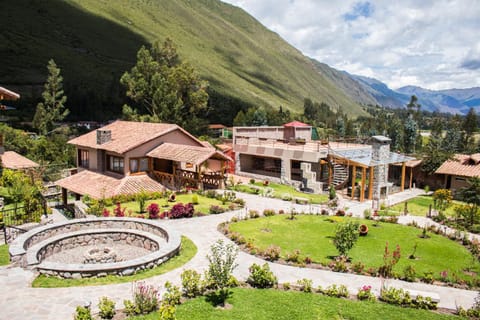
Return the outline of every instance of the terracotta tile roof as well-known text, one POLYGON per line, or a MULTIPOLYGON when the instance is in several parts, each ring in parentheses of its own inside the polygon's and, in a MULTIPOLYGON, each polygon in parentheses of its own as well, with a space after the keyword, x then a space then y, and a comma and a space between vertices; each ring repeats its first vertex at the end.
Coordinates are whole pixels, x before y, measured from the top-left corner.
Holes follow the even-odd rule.
POLYGON ((208 159, 213 158, 227 160, 232 161, 229 157, 211 148, 191 146, 187 145, 183 145, 168 143, 163 143, 163 144, 154 149, 147 154, 147 156, 155 158, 164 159, 183 162, 190 163, 197 165, 201 164, 208 159))
MULTIPOLYGON (((422 163, 422 160, 420 159, 413 159, 415 160, 410 160, 405 162, 405 166, 411 168, 412 168, 416 167, 422 163)), ((398 166, 402 166, 404 164, 402 163, 396 163, 392 165, 398 166)))
POLYGON ((227 127, 222 124, 211 124, 207 126, 209 127, 208 128, 213 130, 214 129, 222 129, 227 127))
POLYGON ((444 174, 461 176, 468 177, 480 177, 480 154, 467 155, 461 154, 455 154, 454 159, 445 161, 435 172, 437 174, 444 174))
POLYGON ((85 170, 78 173, 56 181, 55 184, 72 192, 82 195, 88 195, 93 198, 97 199, 106 198, 121 194, 135 194, 143 190, 150 192, 164 191, 165 187, 146 174, 130 176, 126 176, 121 179, 98 173, 87 170, 85 170))
POLYGON ((303 123, 299 121, 294 121, 287 123, 282 126, 284 127, 311 127, 310 125, 303 123))
POLYGON ((216 147, 223 152, 225 152, 233 149, 233 148, 232 144, 217 144, 216 147))
POLYGON ((71 140, 68 143, 83 147, 105 150, 122 154, 145 143, 175 130, 179 130, 186 134, 201 145, 201 142, 176 124, 156 123, 121 121, 116 121, 99 129, 100 130, 111 130, 111 140, 102 144, 97 144, 97 131, 95 130, 71 140))
POLYGON ((20 98, 20 95, 3 87, 0 87, 0 100, 16 100, 20 98))
POLYGON ((1 164, 3 168, 14 169, 21 169, 28 168, 37 167, 40 165, 39 164, 13 151, 6 151, 5 153, 0 156, 1 162, 1 164))

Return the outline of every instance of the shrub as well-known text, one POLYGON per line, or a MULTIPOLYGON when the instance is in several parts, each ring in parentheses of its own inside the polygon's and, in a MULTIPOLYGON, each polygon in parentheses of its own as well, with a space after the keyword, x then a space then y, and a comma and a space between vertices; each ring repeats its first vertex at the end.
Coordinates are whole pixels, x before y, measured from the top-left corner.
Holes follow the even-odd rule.
POLYGON ((414 282, 416 279, 416 274, 414 266, 410 265, 409 265, 405 267, 403 271, 403 280, 410 282, 414 282))
POLYGON ((176 203, 171 209, 169 213, 169 218, 172 219, 186 218, 190 218, 192 217, 194 212, 194 208, 192 204, 190 203, 184 205, 181 203, 176 203))
POLYGON ((136 194, 136 200, 139 206, 139 212, 141 213, 145 212, 145 204, 149 197, 148 193, 143 190, 142 191, 136 194))
POLYGON ((380 298, 380 300, 390 304, 402 306, 411 307, 419 309, 426 309, 433 310, 437 308, 437 303, 433 301, 430 297, 417 296, 415 300, 411 298, 409 292, 402 289, 398 289, 391 287, 393 288, 382 288, 380 298))
POLYGON ((233 200, 233 203, 240 205, 242 208, 245 204, 245 200, 240 198, 237 198, 233 200))
POLYGON ((247 283, 256 288, 270 288, 275 286, 278 282, 277 278, 270 269, 268 263, 266 263, 262 266, 258 265, 254 263, 249 268, 250 275, 247 280, 247 283))
POLYGON ((336 191, 334 186, 332 185, 330 185, 329 188, 329 200, 332 200, 336 198, 336 191))
POLYGON ((347 267, 347 258, 344 256, 339 256, 329 263, 329 266, 333 271, 338 272, 347 272, 348 268, 347 267))
POLYGON ((258 217, 260 216, 258 211, 256 210, 249 210, 248 215, 250 216, 248 217, 252 219, 256 218, 260 218, 258 217))
POLYGON ((186 270, 182 272, 181 276, 182 286, 182 290, 184 295, 189 298, 193 298, 201 294, 202 293, 201 282, 201 276, 197 271, 193 270, 186 270))
POLYGON ((147 211, 149 219, 158 219, 159 217, 159 212, 160 212, 158 204, 154 203, 152 203, 147 207, 147 211))
POLYGON ((74 316, 74 320, 93 320, 91 313, 90 308, 81 306, 77 306, 76 309, 75 315, 74 316))
POLYGON ((222 207, 218 205, 211 205, 209 209, 209 213, 212 214, 220 214, 225 212, 225 209, 222 207))
POLYGON ((266 217, 274 216, 276 213, 274 209, 264 209, 263 214, 266 217))
POLYGON ((269 261, 275 261, 279 259, 280 257, 281 252, 281 248, 279 246, 271 245, 268 247, 267 247, 263 253, 263 256, 269 261))
POLYGON ((103 217, 109 217, 110 215, 110 211, 108 209, 104 208, 102 214, 103 217))
POLYGON ((376 299, 375 295, 371 292, 372 287, 368 285, 363 285, 359 290, 357 294, 357 299, 360 300, 375 301, 376 299))
POLYGON ((291 288, 291 286, 289 282, 286 282, 282 284, 283 291, 284 290, 290 290, 291 288))
POLYGON ((211 246, 211 253, 206 256, 209 262, 209 266, 206 275, 206 281, 212 289, 216 290, 217 300, 223 306, 230 293, 229 289, 233 270, 238 266, 235 262, 238 253, 238 249, 232 244, 225 244, 223 240, 219 240, 211 246))
POLYGON ((158 291, 153 286, 147 285, 143 282, 137 282, 133 284, 133 297, 134 301, 126 300, 124 302, 125 307, 125 311, 129 316, 141 314, 146 314, 156 310, 158 307, 158 291))
POLYGON ((100 311, 99 314, 102 319, 111 319, 114 317, 115 313, 115 302, 106 297, 102 297, 99 302, 98 307, 100 311))
POLYGON ((116 206, 113 211, 116 218, 117 217, 123 217, 125 216, 125 212, 126 208, 123 208, 122 210, 120 202, 117 202, 116 206))
POLYGON ((346 287, 347 286, 342 285, 338 286, 335 284, 334 284, 321 291, 323 292, 322 293, 328 296, 335 297, 339 297, 337 298, 343 297, 347 297, 348 295, 348 291, 346 287))
POLYGON ((301 291, 306 293, 310 293, 313 292, 313 280, 304 278, 297 281, 297 285, 299 285, 300 292, 301 291))
POLYGON ((159 309, 159 313, 160 317, 159 319, 164 320, 174 320, 176 319, 175 315, 176 311, 176 307, 174 305, 170 305, 166 303, 162 303, 159 309))
POLYGON ((365 219, 370 219, 372 215, 371 209, 365 209, 363 213, 365 219))
POLYGON ((421 277, 421 281, 426 282, 424 283, 428 283, 430 284, 434 282, 434 278, 433 273, 429 271, 430 272, 425 272, 423 276, 421 277))
POLYGON ((300 250, 296 249, 290 253, 287 253, 285 260, 288 262, 299 263, 300 263, 300 250))
POLYGON ((354 273, 358 274, 362 274, 365 268, 365 266, 362 262, 358 261, 358 262, 352 264, 352 269, 354 273))
POLYGON ((289 193, 284 193, 283 195, 282 193, 281 199, 285 201, 291 201, 293 198, 291 194, 289 193))
POLYGON ((392 277, 393 273, 393 268, 398 262, 401 256, 400 249, 399 245, 397 245, 395 250, 392 252, 389 251, 388 241, 386 244, 384 251, 383 259, 384 263, 379 269, 379 274, 384 277, 389 278, 387 277, 392 277))
POLYGON ((307 256, 304 258, 304 263, 307 264, 311 264, 313 262, 311 257, 307 256))
POLYGON ((192 197, 192 204, 197 205, 199 203, 198 196, 197 194, 193 194, 192 197))
POLYGON ((345 216, 345 210, 341 209, 338 209, 335 215, 338 216, 345 216))
POLYGON ((166 291, 163 296, 162 303, 165 303, 169 305, 176 305, 180 304, 181 297, 181 293, 179 287, 174 285, 168 281, 165 283, 165 287, 166 291))
POLYGON ((216 198, 217 194, 215 190, 207 190, 205 194, 206 197, 209 198, 213 199, 216 198))
POLYGON ((249 181, 250 184, 255 184, 256 180, 255 182, 255 179, 251 178, 249 181))
POLYGON ((337 225, 333 242, 338 251, 341 256, 347 256, 348 251, 353 247, 358 239, 359 234, 358 232, 359 224, 356 222, 349 221, 342 224, 337 225))

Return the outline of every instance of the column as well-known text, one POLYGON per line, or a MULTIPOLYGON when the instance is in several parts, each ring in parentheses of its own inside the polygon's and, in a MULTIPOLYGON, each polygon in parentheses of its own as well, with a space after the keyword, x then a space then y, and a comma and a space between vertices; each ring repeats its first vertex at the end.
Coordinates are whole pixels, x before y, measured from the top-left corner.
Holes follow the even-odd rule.
POLYGON ((401 191, 404 191, 405 179, 406 163, 404 162, 402 163, 401 180, 401 191))
POLYGON ((368 199, 371 200, 373 199, 373 185, 374 171, 374 167, 369 167, 369 186, 368 195, 368 199))
POLYGON ((351 180, 352 178, 351 191, 351 197, 352 201, 354 199, 355 189, 356 172, 356 167, 357 166, 353 165, 352 169, 352 173, 351 180))
POLYGON ((360 202, 362 202, 366 199, 364 199, 365 191, 366 173, 366 167, 363 167, 362 170, 361 190, 360 191, 360 202))

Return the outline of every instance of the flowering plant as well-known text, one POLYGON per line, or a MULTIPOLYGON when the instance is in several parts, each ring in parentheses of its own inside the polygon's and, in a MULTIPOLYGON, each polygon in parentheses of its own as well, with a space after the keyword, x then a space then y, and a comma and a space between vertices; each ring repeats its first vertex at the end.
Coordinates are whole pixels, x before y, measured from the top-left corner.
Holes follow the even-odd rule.
POLYGON ((375 295, 371 292, 372 287, 369 285, 363 285, 359 290, 357 294, 357 298, 360 300, 362 300, 375 301, 376 299, 375 295))

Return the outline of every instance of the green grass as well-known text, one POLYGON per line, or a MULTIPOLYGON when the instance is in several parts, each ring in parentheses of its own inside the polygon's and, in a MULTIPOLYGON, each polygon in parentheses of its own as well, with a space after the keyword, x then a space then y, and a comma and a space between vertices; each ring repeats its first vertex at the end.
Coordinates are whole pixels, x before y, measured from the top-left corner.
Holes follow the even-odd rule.
MULTIPOLYGON (((480 264, 463 246, 445 237, 429 233, 430 238, 426 239, 420 238, 421 230, 417 228, 387 223, 378 223, 377 227, 373 226, 374 221, 358 219, 359 223, 368 225, 369 230, 368 235, 360 238, 349 254, 352 259, 352 263, 361 262, 368 268, 373 267, 377 268, 383 264, 384 244, 389 243, 390 252, 394 250, 397 243, 401 249, 401 258, 394 270, 402 275, 404 268, 408 265, 413 265, 418 276, 422 276, 426 272, 433 272, 434 277, 439 278, 439 273, 446 269, 451 277, 454 271, 461 279, 469 279, 473 277, 463 271, 469 268, 477 275, 480 270, 480 264), (412 252, 415 244, 417 244, 417 249, 415 255, 419 259, 413 260, 407 258, 412 252)), ((281 256, 284 257, 295 249, 299 249, 302 257, 308 256, 318 263, 329 263, 338 253, 332 241, 337 224, 352 218, 334 217, 328 218, 321 216, 300 215, 294 220, 289 220, 284 214, 271 217, 246 220, 231 224, 229 230, 241 233, 247 239, 252 239, 254 245, 261 249, 265 249, 272 244, 277 245, 281 248, 281 256), (330 223, 328 219, 335 221, 330 223)))
MULTIPOLYGON (((257 187, 264 188, 268 187, 273 189, 275 198, 281 199, 284 194, 289 194, 293 197, 297 197, 309 199, 311 203, 316 204, 320 204, 328 202, 328 194, 317 194, 305 193, 298 191, 293 187, 288 185, 274 183, 270 182, 268 186, 264 186, 262 182, 255 182, 253 185, 257 187)), ((235 186, 234 190, 248 193, 254 193, 252 188, 252 184, 242 184, 235 186)))
MULTIPOLYGON (((432 211, 433 209, 433 200, 432 196, 428 195, 421 195, 423 196, 418 196, 414 198, 407 201, 408 202, 407 207, 409 214, 417 216, 426 216, 429 210, 429 206, 432 205, 432 211)), ((450 206, 445 210, 444 214, 448 216, 455 216, 455 210, 454 212, 455 205, 459 205, 463 203, 463 202, 453 200, 450 206)), ((405 202, 403 202, 393 206, 389 208, 388 212, 392 211, 397 214, 403 214, 405 205, 405 202)))
MULTIPOLYGON (((377 302, 355 301, 324 296, 317 294, 268 289, 264 290, 256 289, 241 289, 237 288, 232 290, 234 294, 227 300, 233 307, 228 310, 216 308, 203 297, 190 300, 177 307, 176 317, 180 320, 184 319, 207 320, 221 319, 256 320, 265 319, 288 320, 348 319, 368 320, 387 319, 391 320, 416 319, 428 320, 439 319, 459 319, 455 316, 440 314, 430 311, 397 307, 377 302)), ((153 320, 159 319, 159 313, 153 313, 146 316, 134 317, 130 319, 143 320, 153 320)))
POLYGON ((0 266, 7 265, 10 263, 9 249, 8 245, 0 245, 0 266))
MULTIPOLYGON (((186 204, 192 202, 192 198, 193 194, 180 194, 176 196, 176 202, 169 202, 167 198, 155 199, 146 201, 145 209, 149 204, 153 203, 157 203, 160 208, 160 212, 167 211, 171 209, 175 204, 180 203, 186 204)), ((222 205, 222 202, 216 199, 203 196, 197 194, 198 204, 194 205, 195 212, 200 212, 208 215, 210 206, 215 205, 220 206, 224 208, 228 208, 228 205, 222 205)), ((126 208, 126 213, 130 212, 130 211, 134 214, 140 214, 138 202, 134 201, 130 201, 132 202, 121 203, 121 208, 126 208)), ((116 207, 113 205, 106 208, 113 214, 113 209, 116 207)))
POLYGON ((193 258, 197 252, 197 248, 191 240, 183 236, 182 237, 182 247, 179 255, 177 255, 161 265, 157 267, 140 272, 130 276, 119 276, 109 275, 105 277, 97 278, 71 279, 61 279, 53 277, 49 277, 42 275, 38 276, 32 283, 32 287, 52 288, 63 287, 88 286, 102 285, 122 283, 136 281, 163 274, 180 267, 193 258))
MULTIPOLYGON (((72 115, 89 118, 118 112, 119 108, 126 100, 120 100, 119 77, 133 66, 139 46, 169 37, 177 44, 180 58, 191 63, 205 80, 209 81, 213 92, 238 99, 253 106, 269 105, 276 107, 280 106, 301 113, 305 96, 333 106, 340 106, 353 117, 366 114, 356 102, 350 98, 317 70, 309 59, 274 33, 267 29, 243 10, 220 1, 163 0, 159 1, 121 0, 103 2, 95 0, 75 0, 71 1, 47 1, 31 6, 21 1, 10 1, 8 13, 2 9, 0 16, 3 25, 1 38, 4 45, 9 51, 0 52, 1 61, 12 61, 2 69, 2 84, 7 86, 11 83, 24 99, 30 85, 45 82, 47 61, 53 57, 62 70, 65 81, 65 91, 69 99, 72 115), (106 114, 105 105, 111 106, 106 114)), ((219 120, 229 121, 221 111, 231 109, 232 101, 220 101, 220 109, 214 116, 219 120)))

